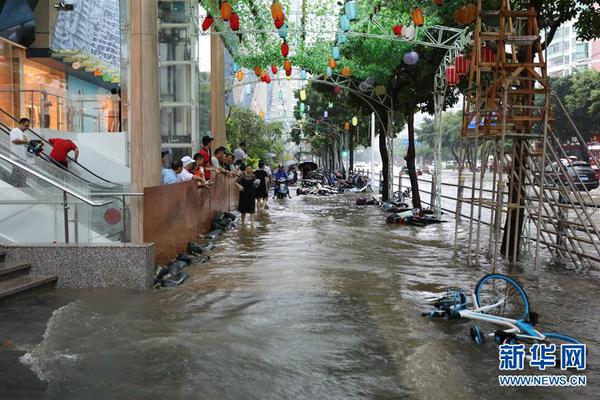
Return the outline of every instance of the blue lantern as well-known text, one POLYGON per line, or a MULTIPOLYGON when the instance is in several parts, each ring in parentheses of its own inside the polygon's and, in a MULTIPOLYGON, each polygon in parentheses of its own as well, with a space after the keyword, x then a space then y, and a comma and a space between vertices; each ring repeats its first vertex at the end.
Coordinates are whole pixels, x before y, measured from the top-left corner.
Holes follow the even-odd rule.
POLYGON ((239 67, 237 63, 235 61, 232 66, 233 72, 236 73, 237 73, 237 72, 239 69, 239 67))
POLYGON ((278 30, 278 34, 280 38, 285 39, 287 36, 287 24, 285 24, 279 29, 278 30))
POLYGON ((250 85, 247 85, 245 91, 246 95, 251 95, 252 93, 252 89, 250 85))
POLYGON ((341 44, 346 43, 347 41, 347 35, 341 32, 338 32, 337 35, 337 41, 338 45, 341 44))
POLYGON ((403 56, 403 61, 408 65, 414 65, 418 62, 419 58, 419 54, 414 51, 412 51, 405 53, 403 56))
POLYGON ((324 119, 327 119, 328 117, 328 112, 329 111, 325 110, 323 115, 324 119))
POLYGON ((331 48, 331 55, 335 60, 339 60, 340 58, 340 48, 336 46, 331 48))
POLYGON ((326 70, 326 74, 328 77, 332 77, 333 73, 333 71, 331 67, 327 67, 326 70))
POLYGON ((342 15, 339 19, 339 26, 342 31, 346 32, 350 30, 350 21, 346 15, 342 15))
POLYGON ((346 2, 344 6, 345 12, 345 16, 350 20, 354 20, 357 18, 357 14, 356 5, 354 0, 350 0, 346 2))
POLYGON ((306 104, 302 103, 300 105, 300 113, 304 113, 305 111, 305 105, 306 104))
POLYGON ((306 71, 302 69, 300 73, 301 77, 302 80, 306 80, 307 79, 307 75, 306 71))

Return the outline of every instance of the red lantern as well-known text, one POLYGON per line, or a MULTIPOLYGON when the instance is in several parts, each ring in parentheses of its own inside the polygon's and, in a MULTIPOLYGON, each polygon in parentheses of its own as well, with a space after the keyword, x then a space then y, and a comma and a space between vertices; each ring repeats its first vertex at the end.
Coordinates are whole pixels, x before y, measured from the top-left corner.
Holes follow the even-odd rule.
POLYGON ((394 34, 397 36, 400 36, 401 34, 402 29, 402 25, 395 25, 392 29, 394 34))
POLYGON ((288 77, 292 75, 292 70, 290 65, 290 68, 285 70, 286 74, 287 77, 288 75, 288 77))
POLYGON ((289 71, 293 70, 292 69, 292 64, 290 60, 284 60, 284 70, 289 71))
POLYGON ((464 75, 469 72, 470 61, 463 55, 461 54, 456 57, 455 62, 456 70, 459 75, 464 75))
POLYGON ((225 1, 223 2, 222 2, 220 10, 221 10, 221 17, 224 21, 228 21, 230 19, 232 12, 232 7, 230 2, 225 1))
POLYGON ((450 86, 454 86, 458 84, 460 78, 454 65, 446 67, 445 73, 447 82, 450 86))
POLYGON ((269 74, 266 74, 264 81, 265 83, 270 84, 271 82, 271 78, 269 74))
POLYGON ((334 58, 332 57, 330 57, 329 60, 329 67, 333 69, 335 69, 337 65, 337 64, 334 58))
POLYGON ((207 31, 212 25, 214 23, 214 19, 211 15, 207 15, 203 21, 202 24, 202 29, 203 31, 207 31))
POLYGON ((231 30, 236 31, 238 31, 240 26, 239 15, 236 13, 232 13, 229 21, 231 30))
POLYGON ((481 48, 481 62, 488 63, 494 63, 496 60, 496 55, 494 51, 490 48, 485 46, 481 48))
POLYGON ((275 26, 278 29, 282 28, 285 22, 285 18, 283 14, 278 18, 274 20, 275 26))
POLYGON ((338 86, 335 86, 333 89, 333 90, 336 95, 341 93, 342 89, 338 86))
POLYGON ((289 54, 289 45, 285 42, 284 42, 281 47, 281 53, 283 57, 287 57, 289 54))
POLYGON ((260 80, 263 82, 266 82, 268 76, 269 76, 267 72, 266 71, 262 71, 260 76, 260 80))
POLYGON ((278 69, 276 65, 274 64, 271 65, 271 70, 274 75, 276 75, 278 71, 278 69))
POLYGON ((436 5, 441 7, 442 5, 443 7, 444 0, 434 0, 434 1, 436 5))

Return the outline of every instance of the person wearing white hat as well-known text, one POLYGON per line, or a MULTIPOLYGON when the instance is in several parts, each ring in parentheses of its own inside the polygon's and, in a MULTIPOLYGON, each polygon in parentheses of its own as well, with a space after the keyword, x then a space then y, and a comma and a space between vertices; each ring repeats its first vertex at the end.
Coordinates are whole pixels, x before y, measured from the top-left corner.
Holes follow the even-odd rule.
POLYGON ((177 179, 179 182, 183 182, 193 180, 194 176, 191 172, 194 166, 194 160, 189 156, 185 156, 181 158, 182 165, 183 163, 183 168, 179 174, 178 173, 177 179))

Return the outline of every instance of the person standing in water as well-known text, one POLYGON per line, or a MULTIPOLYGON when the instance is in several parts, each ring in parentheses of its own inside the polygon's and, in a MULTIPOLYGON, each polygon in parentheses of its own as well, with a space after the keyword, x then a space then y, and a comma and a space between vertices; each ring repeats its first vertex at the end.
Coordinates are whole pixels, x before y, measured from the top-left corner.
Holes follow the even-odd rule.
POLYGON ((268 198, 268 180, 269 176, 265 169, 265 163, 261 160, 258 165, 258 169, 254 173, 255 177, 260 180, 260 184, 256 190, 257 205, 258 211, 264 210, 267 204, 268 198))
POLYGON ((253 165, 247 164, 244 172, 237 181, 236 184, 240 191, 239 198, 239 203, 238 210, 241 214, 242 227, 246 226, 245 225, 246 214, 250 214, 251 228, 254 228, 254 221, 256 205, 256 192, 255 181, 257 179, 253 172, 253 165))

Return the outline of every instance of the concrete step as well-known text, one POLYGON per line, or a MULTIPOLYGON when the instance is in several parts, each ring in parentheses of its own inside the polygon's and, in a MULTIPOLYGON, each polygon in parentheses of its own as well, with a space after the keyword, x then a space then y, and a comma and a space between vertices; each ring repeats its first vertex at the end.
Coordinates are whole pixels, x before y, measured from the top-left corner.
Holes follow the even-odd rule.
POLYGON ((20 276, 4 281, 0 281, 0 302, 8 298, 19 295, 26 294, 45 288, 53 287, 58 278, 53 275, 23 275, 25 276, 20 276))
POLYGON ((28 275, 31 267, 30 263, 8 263, 4 262, 0 264, 0 282, 8 280, 18 276, 28 275))

